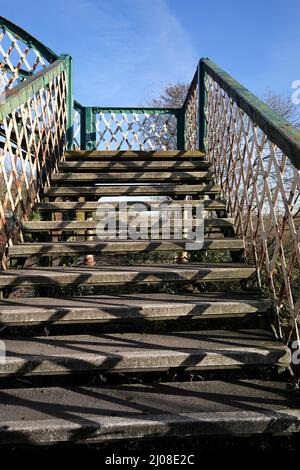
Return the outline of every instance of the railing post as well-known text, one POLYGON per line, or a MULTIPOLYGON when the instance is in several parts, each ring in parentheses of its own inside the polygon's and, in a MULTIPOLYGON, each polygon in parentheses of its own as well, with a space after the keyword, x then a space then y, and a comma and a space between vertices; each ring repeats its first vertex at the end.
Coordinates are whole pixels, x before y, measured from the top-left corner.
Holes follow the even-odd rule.
POLYGON ((81 150, 96 150, 96 116, 93 111, 93 107, 83 107, 81 113, 81 150))
POLYGON ((207 125, 205 117, 205 109, 207 98, 207 94, 205 86, 205 77, 204 60, 203 58, 199 61, 198 68, 198 126, 198 147, 200 151, 204 152, 206 151, 206 147, 205 143, 207 135, 207 125))
POLYGON ((185 150, 184 133, 184 120, 185 116, 184 107, 180 108, 182 109, 179 109, 176 115, 177 119, 177 150, 185 150))
POLYGON ((74 106, 73 83, 73 70, 72 59, 69 55, 68 61, 67 74, 67 111, 66 122, 67 120, 66 137, 67 149, 70 150, 73 148, 74 127, 73 116, 74 110, 74 106))

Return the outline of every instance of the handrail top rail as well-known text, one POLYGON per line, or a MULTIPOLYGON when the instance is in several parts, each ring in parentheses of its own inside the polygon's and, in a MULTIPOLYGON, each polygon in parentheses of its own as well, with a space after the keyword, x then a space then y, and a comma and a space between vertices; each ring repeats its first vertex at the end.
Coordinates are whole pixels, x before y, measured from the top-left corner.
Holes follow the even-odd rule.
MULTIPOLYGON (((50 64, 58 60, 62 55, 56 54, 53 50, 46 46, 40 41, 30 34, 25 30, 17 25, 6 18, 0 15, 0 27, 3 27, 11 32, 18 38, 24 42, 29 46, 34 46, 50 64)), ((83 106, 76 100, 74 100, 74 107, 77 109, 81 109, 83 106)))
POLYGON ((196 69, 196 70, 192 79, 190 83, 189 88, 186 95, 182 108, 183 109, 185 109, 190 95, 192 89, 196 81, 197 79, 198 81, 198 65, 196 69))
POLYGON ((102 112, 115 113, 137 113, 144 114, 142 113, 157 114, 178 114, 181 110, 181 108, 171 108, 147 107, 143 106, 137 107, 102 107, 92 106, 91 108, 93 113, 97 114, 102 112))
POLYGON ((297 129, 285 119, 273 110, 266 104, 208 58, 202 58, 199 62, 203 64, 204 69, 236 103, 251 119, 257 125, 258 125, 271 141, 277 145, 288 157, 296 168, 300 170, 300 131, 297 129))
POLYGON ((72 58, 68 55, 62 54, 57 60, 39 72, 29 78, 15 87, 6 91, 3 95, 5 100, 0 105, 0 119, 3 119, 14 110, 26 102, 26 100, 32 96, 39 90, 50 82, 52 78, 58 75, 61 71, 65 70, 65 63, 72 58))
POLYGON ((57 60, 59 56, 52 50, 37 39, 25 30, 17 25, 6 18, 0 15, 0 27, 3 27, 8 30, 12 33, 19 39, 26 43, 27 45, 36 47, 36 48, 43 56, 49 63, 51 63, 57 60))

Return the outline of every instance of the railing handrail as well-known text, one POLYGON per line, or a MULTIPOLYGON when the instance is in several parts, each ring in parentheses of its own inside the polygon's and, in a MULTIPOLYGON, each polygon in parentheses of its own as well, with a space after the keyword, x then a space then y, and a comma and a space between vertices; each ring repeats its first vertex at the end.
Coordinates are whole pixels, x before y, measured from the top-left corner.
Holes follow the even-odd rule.
POLYGON ((199 61, 203 67, 203 73, 207 72, 239 107, 250 117, 254 124, 258 125, 272 142, 286 154, 296 168, 300 170, 300 131, 272 109, 237 81, 208 58, 204 58, 199 61))
POLYGON ((3 101, 0 105, 0 120, 5 118, 9 114, 17 108, 26 102, 26 100, 36 93, 41 88, 48 85, 53 78, 65 69, 65 65, 71 58, 70 56, 63 54, 54 62, 44 69, 29 78, 15 87, 6 91, 3 97, 3 101))
POLYGON ((105 107, 91 106, 93 113, 107 112, 108 113, 112 112, 115 113, 137 113, 144 114, 142 113, 157 114, 174 114, 174 115, 178 114, 181 110, 181 108, 176 108, 154 107, 146 107, 142 106, 138 107, 139 106, 133 107, 105 107))

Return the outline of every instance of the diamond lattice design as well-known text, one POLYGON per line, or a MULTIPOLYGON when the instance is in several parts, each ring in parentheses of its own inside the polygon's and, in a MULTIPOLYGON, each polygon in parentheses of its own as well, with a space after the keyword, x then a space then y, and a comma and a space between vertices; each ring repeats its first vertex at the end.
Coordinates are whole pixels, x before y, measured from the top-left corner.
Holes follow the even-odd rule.
POLYGON ((74 149, 80 149, 80 142, 81 122, 81 113, 79 109, 74 108, 73 117, 73 143, 74 149))
POLYGON ((185 124, 184 127, 184 132, 185 150, 198 150, 198 125, 197 127, 198 119, 198 84, 196 80, 192 85, 188 95, 187 100, 185 105, 184 114, 185 118, 184 119, 185 124))
POLYGON ((12 88, 21 82, 29 76, 41 70, 49 64, 42 56, 38 50, 32 45, 27 45, 22 39, 18 38, 11 32, 0 26, 0 69, 2 88, 7 89, 12 88))

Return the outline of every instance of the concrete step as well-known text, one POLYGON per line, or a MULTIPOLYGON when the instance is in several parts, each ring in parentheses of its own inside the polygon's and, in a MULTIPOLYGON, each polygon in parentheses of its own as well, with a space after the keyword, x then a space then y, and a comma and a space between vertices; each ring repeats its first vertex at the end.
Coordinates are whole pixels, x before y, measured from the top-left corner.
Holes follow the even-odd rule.
POLYGON ((3 338, 6 352, 5 361, 0 361, 0 376, 17 375, 54 375, 64 373, 79 373, 87 371, 132 372, 162 371, 176 368, 194 370, 230 369, 247 366, 289 366, 291 359, 290 350, 282 343, 274 338, 272 334, 263 330, 241 330, 237 331, 223 330, 208 330, 210 331, 174 332, 166 334, 126 333, 121 334, 113 333, 90 335, 47 336, 24 338, 3 338))
POLYGON ((123 158, 105 161, 78 159, 77 161, 66 161, 58 164, 58 170, 61 172, 90 172, 107 171, 111 172, 124 171, 173 171, 187 171, 208 170, 210 166, 209 161, 199 160, 169 160, 171 159, 161 160, 123 160, 123 158))
POLYGON ((52 174, 51 180, 54 185, 74 184, 87 183, 91 184, 102 183, 116 183, 123 182, 121 183, 158 182, 166 183, 170 181, 182 182, 189 181, 196 181, 200 182, 214 179, 213 173, 209 171, 176 171, 168 172, 164 171, 148 172, 123 172, 88 173, 86 172, 58 173, 52 174))
MULTIPOLYGON (((99 222, 98 220, 94 220, 78 221, 74 220, 62 221, 37 221, 22 221, 22 230, 25 232, 35 232, 62 231, 91 230, 95 231, 99 222)), ((233 218, 206 218, 204 221, 204 226, 206 229, 229 228, 233 228, 233 218)), ((178 221, 170 220, 170 227, 181 227, 181 225, 178 221)), ((148 218, 145 213, 144 222, 146 227, 149 225, 148 218)), ((199 223, 195 218, 191 220, 193 227, 194 227, 199 223)), ((142 221, 141 217, 139 217, 138 221, 142 221)), ((99 220, 102 219, 98 216, 99 220)), ((130 221, 130 215, 129 218, 130 221)))
MULTIPOLYGON (((94 212, 99 211, 102 204, 108 203, 111 208, 119 208, 119 201, 101 201, 79 202, 59 201, 57 202, 40 202, 35 205, 35 210, 41 212, 60 212, 71 211, 94 212)), ((126 201, 127 208, 140 202, 149 209, 154 208, 161 211, 163 210, 160 206, 163 204, 168 204, 168 209, 174 207, 183 207, 187 205, 189 206, 192 204, 194 208, 198 205, 204 205, 205 210, 210 211, 226 211, 226 206, 224 201, 204 199, 196 200, 191 200, 165 201, 167 202, 144 200, 140 200, 126 201)))
POLYGON ((264 315, 270 312, 271 305, 269 301, 252 296, 246 292, 236 294, 224 294, 212 293, 197 295, 176 295, 151 293, 151 294, 122 294, 80 297, 41 298, 37 297, 31 298, 16 298, 0 300, 0 325, 34 325, 46 323, 57 324, 92 323, 129 320, 144 320, 148 321, 184 319, 200 319, 238 317, 260 314, 264 315))
POLYGON ((184 195, 215 195, 220 194, 220 186, 213 184, 178 184, 174 183, 154 184, 143 184, 137 183, 130 185, 100 185, 92 187, 90 186, 69 186, 49 187, 44 189, 44 196, 49 197, 63 197, 67 196, 72 197, 83 197, 120 196, 150 196, 184 195))
POLYGON ((101 159, 110 161, 115 160, 119 161, 128 160, 132 161, 137 160, 142 160, 173 159, 177 160, 178 159, 182 160, 187 159, 199 159, 201 160, 206 159, 205 153, 193 150, 187 150, 183 151, 179 150, 169 150, 163 151, 159 150, 153 151, 148 151, 136 150, 138 151, 109 150, 97 151, 74 150, 70 151, 66 151, 65 154, 67 161, 76 160, 84 161, 89 160, 96 161, 101 159))
MULTIPOLYGON (((9 257, 46 256, 59 255, 57 256, 72 255, 90 254, 113 253, 111 254, 122 253, 155 252, 167 252, 171 251, 176 252, 185 251, 187 242, 194 243, 194 241, 189 242, 187 239, 175 240, 119 240, 97 241, 55 242, 42 242, 22 243, 9 247, 9 257)), ((195 241, 195 250, 200 251, 216 251, 220 250, 239 251, 243 251, 243 240, 236 238, 227 238, 205 238, 201 249, 195 241)))
POLYGON ((74 285, 91 285, 137 283, 155 283, 191 281, 211 282, 224 281, 230 282, 234 280, 249 280, 255 277, 256 272, 254 267, 240 263, 219 263, 215 264, 203 263, 190 263, 186 264, 150 264, 131 266, 115 266, 85 267, 62 267, 42 268, 10 269, 1 273, 0 280, 0 287, 7 287, 57 286, 74 285))
POLYGON ((175 382, 152 385, 136 384, 96 387, 64 387, 4 389, 0 389, 0 444, 51 444, 63 442, 102 442, 118 440, 157 438, 205 437, 214 436, 244 436, 264 434, 288 434, 300 431, 299 395, 291 392, 288 383, 257 380, 237 380, 232 382, 228 381, 175 382))

